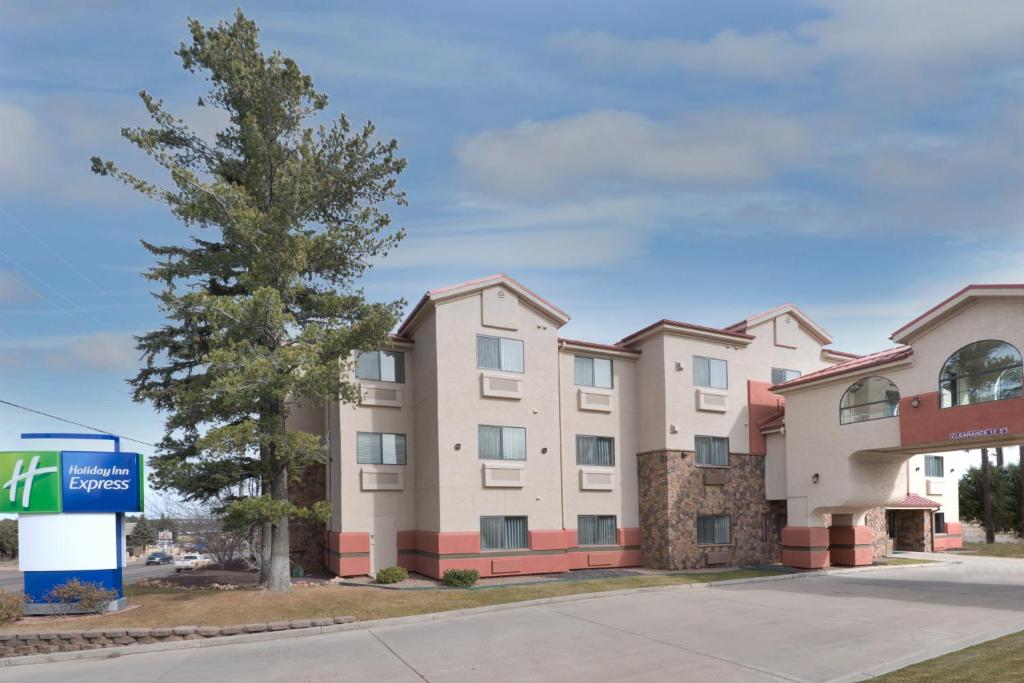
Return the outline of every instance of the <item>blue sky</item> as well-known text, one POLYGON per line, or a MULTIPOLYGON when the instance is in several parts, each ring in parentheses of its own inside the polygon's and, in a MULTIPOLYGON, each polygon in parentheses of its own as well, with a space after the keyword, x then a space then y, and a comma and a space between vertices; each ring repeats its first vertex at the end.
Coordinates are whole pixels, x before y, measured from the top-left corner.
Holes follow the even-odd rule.
MULTIPOLYGON (((719 326, 792 300, 833 334, 838 349, 864 353, 886 347, 889 332, 968 282, 1024 281, 1021 211, 1024 202, 1024 3, 864 0, 855 2, 750 2, 428 3, 250 2, 242 6, 263 28, 263 45, 292 55, 331 99, 330 111, 375 122, 382 136, 397 138, 409 165, 401 180, 410 204, 392 216, 410 235, 393 257, 366 278, 371 297, 414 301, 428 288, 504 270, 574 315, 563 335, 609 342, 662 317, 719 326)), ((187 15, 209 22, 229 17, 236 3, 8 2, 0 9, 0 397, 149 441, 161 435, 161 416, 131 401, 124 381, 138 365, 131 336, 160 324, 148 284, 137 275, 150 263, 138 240, 179 243, 187 236, 163 209, 88 171, 90 155, 101 154, 157 180, 156 169, 119 139, 119 127, 145 123, 136 92, 146 88, 207 134, 220 124, 216 114, 193 107, 204 83, 183 71, 172 51, 185 36, 187 15)), ((0 406, 0 447, 15 448, 21 431, 62 428, 58 423, 0 406)))

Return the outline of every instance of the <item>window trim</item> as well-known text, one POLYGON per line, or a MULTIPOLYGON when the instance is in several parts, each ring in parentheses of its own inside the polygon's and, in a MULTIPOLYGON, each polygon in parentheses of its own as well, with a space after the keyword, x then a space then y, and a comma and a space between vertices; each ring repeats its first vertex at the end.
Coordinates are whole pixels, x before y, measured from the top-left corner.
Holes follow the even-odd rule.
MULTIPOLYGON (((1010 400, 1024 397, 1024 381, 1023 381, 1020 395, 1003 398, 997 397, 983 401, 978 401, 970 403, 952 403, 947 406, 943 405, 943 387, 946 368, 949 364, 951 359, 969 347, 985 342, 997 342, 1012 348, 1021 360, 1008 365, 980 372, 963 375, 958 375, 958 379, 976 377, 998 373, 1002 373, 1013 368, 1021 368, 1022 378, 1024 380, 1024 356, 1015 345, 1001 339, 981 339, 964 345, 949 355, 940 368, 938 379, 938 402, 940 410, 976 405, 1004 400, 1010 400)), ((951 401, 957 397, 950 391, 951 401)))
POLYGON ((898 385, 888 378, 880 375, 872 375, 858 380, 848 386, 844 391, 840 398, 839 411, 839 422, 840 426, 856 424, 884 419, 890 419, 895 417, 899 417, 899 403, 902 398, 898 385), (898 396, 894 413, 891 415, 885 415, 858 420, 844 421, 843 418, 844 410, 848 411, 854 408, 890 403, 890 400, 872 401, 849 406, 844 406, 843 401, 854 386, 860 383, 868 381, 872 379, 880 379, 884 380, 896 388, 898 396))
POLYGON ((730 441, 729 437, 725 437, 709 435, 694 435, 694 466, 698 467, 722 469, 727 469, 731 467, 730 450, 730 441), (725 441, 726 465, 710 464, 703 464, 698 461, 698 452, 697 439, 709 439, 713 440, 717 439, 725 441))
POLYGON ((612 390, 615 388, 614 371, 615 364, 613 359, 593 355, 579 354, 574 354, 573 368, 574 376, 574 382, 575 386, 600 389, 612 390), (599 385, 595 383, 591 384, 582 384, 578 381, 578 377, 576 371, 576 365, 577 359, 584 359, 589 360, 592 362, 599 360, 609 362, 609 385, 605 386, 599 385))
POLYGON ((617 515, 585 514, 577 514, 577 547, 584 547, 588 548, 603 547, 618 546, 618 528, 617 523, 618 519, 617 515), (579 535, 580 531, 580 520, 583 518, 591 518, 597 520, 604 518, 611 518, 613 521, 613 533, 614 537, 611 543, 600 543, 588 544, 582 543, 579 535))
POLYGON ((702 514, 698 513, 696 516, 695 527, 695 531, 697 534, 696 545, 701 547, 714 546, 734 546, 734 541, 732 533, 731 514, 702 514), (728 526, 729 538, 728 542, 722 543, 718 542, 704 543, 700 542, 699 537, 699 519, 703 517, 725 517, 728 521, 728 526))
POLYGON ((379 382, 391 384, 405 384, 405 351, 399 351, 379 349, 368 351, 357 351, 355 361, 354 373, 357 380, 372 382, 379 382), (401 380, 397 380, 397 373, 395 380, 387 380, 381 378, 382 361, 382 356, 385 352, 394 355, 401 357, 401 380), (377 356, 377 378, 360 377, 358 373, 359 354, 373 354, 377 356))
POLYGON ((479 544, 481 553, 498 553, 530 550, 529 526, 528 515, 479 515, 479 544), (503 525, 508 518, 524 519, 524 525, 525 537, 524 546, 495 548, 483 548, 484 537, 483 530, 483 519, 499 519, 503 520, 503 525))
POLYGON ((582 467, 603 467, 614 468, 616 465, 615 438, 611 437, 585 434, 576 434, 576 465, 582 467), (610 443, 611 463, 608 465, 601 465, 589 463, 580 463, 580 450, 579 446, 581 438, 588 439, 607 439, 610 443))
POLYGON ((695 354, 691 357, 694 368, 692 372, 692 378, 693 386, 710 389, 724 390, 728 390, 729 386, 728 369, 728 360, 719 358, 695 354), (725 364, 725 386, 719 387, 711 385, 711 373, 709 364, 708 379, 709 385, 697 384, 696 372, 695 367, 698 360, 717 361, 725 364))
POLYGON ((526 462, 528 457, 527 432, 527 428, 523 427, 508 425, 478 424, 478 460, 509 462, 526 462), (523 431, 523 441, 524 449, 523 458, 520 459, 504 457, 504 429, 519 429, 523 431), (479 433, 479 430, 485 427, 494 428, 499 429, 499 447, 502 457, 495 457, 485 456, 481 453, 479 433))
POLYGON ((525 374, 526 370, 525 365, 525 340, 509 337, 503 337, 495 335, 484 334, 476 333, 477 346, 476 351, 477 357, 476 361, 477 369, 518 374, 525 374), (499 366, 501 363, 500 344, 502 340, 517 342, 521 345, 522 349, 523 370, 510 370, 499 367, 486 367, 480 364, 479 341, 481 338, 498 340, 499 344, 499 366))

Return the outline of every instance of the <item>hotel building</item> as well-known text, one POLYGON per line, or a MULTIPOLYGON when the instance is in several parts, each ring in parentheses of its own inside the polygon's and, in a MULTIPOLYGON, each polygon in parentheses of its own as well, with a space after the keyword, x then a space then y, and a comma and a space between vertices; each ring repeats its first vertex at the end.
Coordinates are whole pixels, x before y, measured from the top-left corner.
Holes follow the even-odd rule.
MULTIPOLYGON (((830 349, 831 336, 794 305, 785 305, 721 329, 663 319, 608 345, 559 337, 569 315, 510 277, 497 275, 426 292, 385 348, 359 353, 350 369, 362 395, 359 404, 296 405, 290 427, 324 435, 329 454, 323 476, 309 476, 306 497, 327 499, 333 508, 323 548, 326 566, 337 575, 358 575, 396 564, 435 578, 450 568, 476 568, 482 576, 554 572, 583 568, 639 566, 674 569, 784 562, 797 567, 864 564, 891 549, 942 550, 960 545, 954 462, 940 453, 1024 438, 1024 415, 1005 431, 957 438, 943 434, 942 419, 979 397, 969 393, 925 394, 951 352, 968 344, 966 328, 1006 314, 1018 327, 996 324, 1003 338, 1024 336, 1024 289, 968 289, 894 336, 896 349, 863 357, 830 349), (939 414, 942 400, 954 409, 939 414)), ((993 350, 1004 365, 1000 398, 1020 397, 1020 356, 993 350)), ((983 402, 977 415, 954 421, 965 429, 993 420, 983 402)))

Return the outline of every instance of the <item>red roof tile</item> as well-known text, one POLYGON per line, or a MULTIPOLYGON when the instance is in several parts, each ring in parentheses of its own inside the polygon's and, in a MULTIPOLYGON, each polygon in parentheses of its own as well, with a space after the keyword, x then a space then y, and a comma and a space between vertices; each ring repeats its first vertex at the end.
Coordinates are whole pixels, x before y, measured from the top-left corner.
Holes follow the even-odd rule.
POLYGON ((895 348, 853 359, 794 379, 779 385, 775 385, 770 389, 789 388, 834 376, 838 376, 897 361, 910 357, 913 353, 913 348, 909 346, 900 346, 895 348))
POLYGON ((925 508, 938 508, 942 506, 939 503, 914 493, 909 493, 901 503, 886 506, 888 507, 925 508))

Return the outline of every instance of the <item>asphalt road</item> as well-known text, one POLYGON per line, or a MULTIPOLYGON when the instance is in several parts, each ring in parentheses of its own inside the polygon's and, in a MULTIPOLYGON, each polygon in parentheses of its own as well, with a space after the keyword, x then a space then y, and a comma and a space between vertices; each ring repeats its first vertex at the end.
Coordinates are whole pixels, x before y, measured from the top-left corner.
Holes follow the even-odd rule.
MULTIPOLYGON (((156 565, 146 566, 140 563, 130 563, 125 569, 123 575, 126 584, 130 584, 144 578, 169 575, 174 573, 173 565, 156 565)), ((3 566, 0 570, 0 589, 7 590, 19 590, 23 588, 23 581, 21 573, 15 568, 3 566)))
POLYGON ((961 564, 888 568, 860 573, 808 576, 789 580, 609 596, 373 629, 101 659, 18 666, 0 670, 0 681, 102 683, 161 681, 404 681, 643 681, 853 681, 1024 628, 1024 560, 964 557, 961 564))

